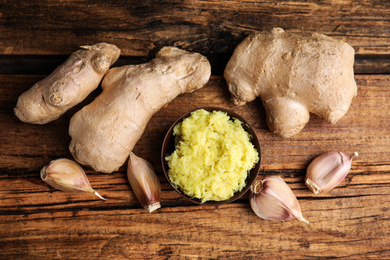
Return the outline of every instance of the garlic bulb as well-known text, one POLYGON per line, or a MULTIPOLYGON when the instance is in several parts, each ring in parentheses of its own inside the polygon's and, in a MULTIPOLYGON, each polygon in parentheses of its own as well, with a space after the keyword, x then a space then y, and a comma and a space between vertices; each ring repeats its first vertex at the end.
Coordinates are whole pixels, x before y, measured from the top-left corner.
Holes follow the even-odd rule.
POLYGON ((89 192, 99 197, 100 199, 105 200, 99 193, 93 190, 85 173, 83 169, 75 162, 68 159, 62 158, 51 161, 50 164, 42 168, 40 172, 41 178, 42 180, 54 188, 62 191, 69 192, 89 192))
POLYGON ((267 177, 261 181, 257 179, 250 189, 250 194, 249 198, 251 207, 255 214, 261 218, 268 220, 276 220, 287 221, 297 219, 306 223, 309 223, 302 215, 299 203, 289 186, 285 183, 283 179, 279 177, 267 177))
POLYGON ((305 184, 317 195, 321 193, 326 192, 332 189, 340 183, 347 175, 350 170, 353 157, 358 156, 357 152, 349 156, 341 152, 329 152, 319 156, 312 161, 309 165, 307 169, 305 184))
POLYGON ((128 179, 133 190, 137 198, 141 205, 151 213, 155 210, 161 207, 160 202, 160 195, 161 189, 160 182, 153 169, 152 165, 144 159, 137 156, 131 152, 128 164, 127 175, 128 179))

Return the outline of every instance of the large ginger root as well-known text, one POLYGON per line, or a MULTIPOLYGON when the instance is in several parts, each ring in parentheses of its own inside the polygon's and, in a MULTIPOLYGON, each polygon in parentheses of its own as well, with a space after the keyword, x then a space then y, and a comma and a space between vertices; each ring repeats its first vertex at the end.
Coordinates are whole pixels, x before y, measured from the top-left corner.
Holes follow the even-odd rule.
POLYGON ((102 84, 103 92, 91 103, 75 114, 70 121, 69 133, 72 138, 69 148, 75 159, 79 162, 90 166, 98 171, 110 173, 119 168, 125 162, 136 143, 140 138, 151 116, 180 94, 191 92, 202 87, 208 82, 211 72, 210 64, 205 57, 197 53, 190 53, 174 47, 164 47, 157 53, 156 58, 148 63, 137 65, 131 65, 110 69, 104 78, 102 84))
POLYGON ((224 75, 235 104, 242 105, 253 100, 258 96, 261 98, 267 114, 267 124, 272 131, 284 137, 290 137, 300 132, 309 120, 309 112, 316 114, 332 124, 337 122, 348 110, 353 98, 357 92, 357 88, 354 78, 353 66, 354 60, 354 49, 346 43, 320 34, 314 33, 310 35, 287 33, 281 28, 275 28, 270 32, 263 32, 255 33, 246 38, 236 49, 225 70, 224 75))
POLYGON ((104 43, 99 43, 91 46, 80 46, 81 50, 75 52, 62 64, 52 72, 49 76, 38 82, 32 87, 21 95, 14 110, 16 116, 23 122, 38 124, 45 124, 58 118, 69 109, 84 100, 91 92, 97 88, 101 80, 110 67, 118 58, 120 54, 120 50, 115 45, 104 43))

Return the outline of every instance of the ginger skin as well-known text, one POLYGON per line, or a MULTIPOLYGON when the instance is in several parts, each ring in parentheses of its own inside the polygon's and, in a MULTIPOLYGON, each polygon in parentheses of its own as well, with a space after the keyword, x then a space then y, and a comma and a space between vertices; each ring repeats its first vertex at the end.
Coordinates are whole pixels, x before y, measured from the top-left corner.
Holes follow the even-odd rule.
POLYGON ((75 159, 82 164, 88 165, 97 171, 111 173, 123 165, 135 145, 143 133, 146 126, 153 114, 154 114, 180 94, 192 92, 202 87, 208 82, 211 72, 211 68, 207 58, 197 53, 190 53, 174 47, 164 47, 157 53, 156 58, 147 63, 139 65, 131 65, 110 69, 104 78, 102 84, 103 92, 91 103, 79 111, 72 117, 70 122, 69 133, 72 138, 69 148, 75 159))
POLYGON ((91 92, 97 88, 101 80, 110 67, 119 57, 120 51, 115 45, 104 43, 99 43, 91 46, 80 46, 81 49, 73 53, 66 61, 53 71, 50 75, 38 82, 20 96, 14 109, 14 113, 21 121, 36 124, 44 124, 59 118, 63 114, 72 107, 76 105, 86 98, 91 92))
POLYGON ((328 122, 334 124, 347 112, 354 96, 356 96, 357 88, 354 78, 353 66, 354 60, 354 49, 346 43, 317 33, 309 34, 300 34, 286 33, 282 28, 275 28, 270 32, 259 32, 251 35, 238 45, 226 67, 224 74, 235 105, 243 105, 260 96, 267 114, 267 123, 271 131, 283 137, 290 137, 300 132, 309 120, 310 112, 319 116, 328 122))

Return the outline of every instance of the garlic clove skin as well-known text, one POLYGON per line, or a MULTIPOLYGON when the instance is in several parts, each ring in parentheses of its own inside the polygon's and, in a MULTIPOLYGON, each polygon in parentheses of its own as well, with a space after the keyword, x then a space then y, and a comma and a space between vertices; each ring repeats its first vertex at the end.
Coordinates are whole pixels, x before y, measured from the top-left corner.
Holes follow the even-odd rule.
POLYGON ((93 190, 85 173, 81 166, 72 160, 61 158, 52 161, 46 166, 41 169, 40 173, 41 179, 49 185, 56 189, 67 192, 89 192, 99 197, 100 199, 105 200, 99 193, 93 190))
POLYGON ((127 172, 127 176, 130 184, 137 198, 141 205, 151 213, 161 207, 160 202, 161 185, 159 180, 155 173, 153 166, 149 162, 144 159, 137 156, 131 152, 128 164, 127 172))
POLYGON ((301 208, 299 203, 291 189, 284 181, 282 178, 273 176, 260 180, 256 180, 254 184, 251 186, 249 199, 251 207, 255 214, 261 218, 268 220, 273 220, 288 221, 296 219, 304 222, 309 223, 302 215, 301 208))
POLYGON ((338 185, 347 175, 351 169, 352 159, 358 156, 357 152, 349 156, 341 152, 327 152, 315 158, 309 165, 306 172, 305 184, 317 195, 329 191, 338 185))

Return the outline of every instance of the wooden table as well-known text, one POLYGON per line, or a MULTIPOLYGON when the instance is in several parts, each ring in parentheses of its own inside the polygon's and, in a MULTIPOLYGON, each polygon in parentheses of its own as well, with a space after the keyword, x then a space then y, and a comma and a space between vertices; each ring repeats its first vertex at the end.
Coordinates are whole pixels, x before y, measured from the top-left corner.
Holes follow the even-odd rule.
POLYGON ((390 258, 390 5, 389 1, 313 1, 173 1, 70 1, 5 1, 0 4, 0 246, 0 259, 153 259, 178 258, 285 259, 289 258, 310 259, 324 258, 367 259, 390 258), (212 64, 213 72, 210 81, 203 89, 180 96, 153 116, 133 152, 153 163, 162 184, 161 209, 150 215, 140 206, 127 181, 124 167, 111 174, 102 174, 85 167, 92 186, 109 200, 103 202, 90 194, 72 194, 54 190, 40 180, 39 170, 53 159, 63 157, 70 158, 68 128, 69 120, 74 113, 95 98, 101 90, 95 91, 81 104, 67 112, 62 118, 45 125, 33 125, 20 122, 12 113, 18 96, 47 75, 81 45, 102 42, 115 43, 123 52, 115 66, 148 62, 162 46, 173 45, 206 55, 212 64), (252 31, 268 29, 279 26, 289 31, 315 31, 344 40, 356 48, 355 77, 358 87, 358 96, 354 99, 349 111, 337 124, 331 125, 312 115, 310 121, 300 134, 288 139, 280 138, 271 133, 266 126, 264 110, 259 99, 242 107, 234 107, 222 75, 224 68, 236 45, 252 31), (280 222, 262 220, 253 213, 248 202, 248 196, 225 206, 201 206, 192 204, 180 197, 166 181, 160 163, 160 149, 163 138, 170 125, 183 113, 195 108, 210 105, 231 109, 248 120, 255 129, 262 146, 262 163, 259 177, 274 175, 283 177, 295 193, 301 205, 304 216, 310 221, 308 225, 298 221, 280 222), (326 151, 358 152, 360 156, 354 160, 350 174, 336 189, 316 197, 304 185, 305 168, 313 158, 326 151))

